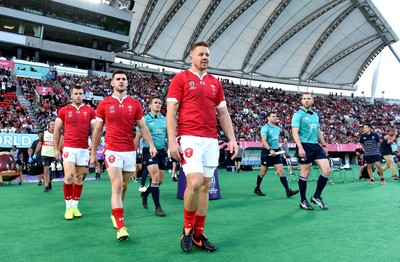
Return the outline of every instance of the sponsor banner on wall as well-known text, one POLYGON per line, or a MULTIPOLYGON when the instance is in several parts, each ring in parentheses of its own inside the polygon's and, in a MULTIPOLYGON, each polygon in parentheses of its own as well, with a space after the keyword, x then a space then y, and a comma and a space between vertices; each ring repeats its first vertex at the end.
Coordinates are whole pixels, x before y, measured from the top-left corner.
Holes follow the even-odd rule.
POLYGON ((11 60, 0 60, 0 67, 9 68, 14 68, 14 62, 11 60))
POLYGON ((14 145, 18 148, 28 148, 32 145, 33 141, 39 136, 36 134, 26 134, 6 133, 0 133, 0 147, 1 149, 6 148, 12 148, 14 145))
POLYGON ((36 89, 39 95, 47 95, 49 92, 51 96, 52 94, 53 96, 53 92, 52 87, 46 87, 40 86, 36 86, 36 89))
MULTIPOLYGON (((356 149, 361 147, 361 145, 359 144, 327 144, 328 150, 328 151, 333 152, 354 152, 355 150, 356 149)), ((263 147, 262 142, 254 141, 239 141, 239 142, 244 150, 245 148, 249 147, 263 147)), ((296 144, 294 143, 288 143, 289 148, 296 148, 296 144)), ((281 146, 281 143, 279 143, 279 146, 281 146)))

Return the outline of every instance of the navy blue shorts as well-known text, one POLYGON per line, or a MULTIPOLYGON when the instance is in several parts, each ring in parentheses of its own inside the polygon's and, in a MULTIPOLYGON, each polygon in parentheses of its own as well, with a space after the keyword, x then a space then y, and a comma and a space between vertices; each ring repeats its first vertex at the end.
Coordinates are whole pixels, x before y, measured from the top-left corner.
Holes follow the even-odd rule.
POLYGON ((166 168, 166 159, 167 153, 165 149, 157 149, 157 155, 154 157, 150 157, 150 155, 149 148, 145 148, 147 147, 143 148, 143 163, 147 166, 154 165, 152 164, 157 164, 160 170, 165 170, 166 168))
POLYGON ((381 160, 381 156, 378 154, 374 154, 376 155, 364 155, 363 158, 367 164, 371 164, 376 162, 380 162, 381 160))
POLYGON ((56 160, 55 157, 41 156, 41 160, 42 164, 45 168, 45 166, 50 166, 52 162, 54 162, 56 160))
MULTIPOLYGON (((272 166, 276 164, 280 164, 284 163, 282 161, 281 155, 269 156, 270 152, 264 148, 262 149, 261 158, 261 165, 267 167, 272 166)), ((280 150, 278 149, 272 149, 276 152, 278 152, 280 150)))
POLYGON ((305 143, 301 143, 306 154, 306 158, 302 158, 298 157, 298 150, 297 146, 296 148, 296 156, 298 159, 299 164, 309 164, 315 161, 315 160, 324 159, 328 159, 328 157, 322 147, 318 144, 305 143))

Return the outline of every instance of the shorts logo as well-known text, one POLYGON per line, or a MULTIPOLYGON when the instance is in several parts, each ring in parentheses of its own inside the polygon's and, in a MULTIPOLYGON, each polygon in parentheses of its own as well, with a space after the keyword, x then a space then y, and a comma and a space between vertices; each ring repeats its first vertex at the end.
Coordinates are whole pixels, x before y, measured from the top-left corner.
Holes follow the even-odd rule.
POLYGON ((68 152, 64 152, 63 157, 64 158, 68 158, 69 154, 68 152))
POLYGON ((186 157, 189 158, 193 156, 193 149, 189 148, 187 148, 184 152, 186 157))
POLYGON ((108 162, 110 163, 114 163, 115 161, 115 156, 112 155, 108 157, 108 162))

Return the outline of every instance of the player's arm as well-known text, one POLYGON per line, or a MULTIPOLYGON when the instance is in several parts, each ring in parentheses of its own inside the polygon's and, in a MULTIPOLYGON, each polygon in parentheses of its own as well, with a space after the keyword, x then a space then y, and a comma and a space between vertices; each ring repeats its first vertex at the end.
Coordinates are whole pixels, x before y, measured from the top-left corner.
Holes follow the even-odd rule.
POLYGON ((395 132, 391 138, 392 139, 388 140, 388 144, 393 144, 394 143, 396 139, 398 134, 396 130, 395 132))
POLYGON ((178 161, 181 161, 180 153, 180 148, 176 140, 176 134, 177 118, 177 114, 179 107, 179 102, 175 101, 167 101, 167 110, 166 117, 167 127, 168 147, 171 157, 178 161))
POLYGON ((32 158, 35 159, 37 154, 38 154, 38 151, 39 153, 42 147, 43 138, 44 134, 43 133, 42 140, 37 143, 39 144, 37 144, 33 154, 32 158))
POLYGON ((299 150, 304 151, 304 150, 301 143, 299 133, 299 128, 295 127, 292 127, 292 136, 295 143, 299 150))
POLYGON ((61 134, 61 131, 63 127, 63 121, 59 118, 58 117, 55 121, 55 125, 53 137, 54 147, 54 155, 56 159, 59 159, 60 155, 61 134))
POLYGON ((156 156, 157 152, 157 151, 152 140, 152 138, 149 130, 144 120, 142 119, 138 120, 137 119, 136 123, 140 130, 141 135, 145 141, 149 144, 150 148, 149 150, 150 152, 150 156, 152 157, 156 156))
POLYGON ((217 106, 216 110, 217 110, 219 121, 222 128, 229 140, 229 150, 232 155, 231 159, 235 158, 238 152, 238 148, 235 136, 233 130, 232 122, 227 108, 226 105, 222 105, 224 106, 217 106))
POLYGON ((301 116, 297 113, 295 113, 292 118, 292 122, 291 126, 292 128, 292 136, 295 143, 298 149, 298 157, 303 158, 301 157, 306 157, 306 154, 300 140, 299 131, 301 123, 301 116))
POLYGON ((101 135, 102 135, 103 127, 104 123, 102 119, 97 119, 94 125, 93 131, 92 134, 92 141, 91 156, 90 161, 94 167, 95 166, 97 165, 97 150, 100 143, 101 135))
POLYGON ((135 149, 137 149, 139 145, 141 136, 141 132, 140 131, 136 131, 134 141, 135 149))
POLYGON ((326 144, 321 130, 319 128, 318 131, 318 142, 321 144, 326 155, 328 155, 328 149, 326 144))
POLYGON ((93 145, 93 131, 95 128, 96 123, 96 119, 92 119, 94 120, 91 120, 90 124, 89 137, 89 138, 91 142, 90 149, 89 147, 90 151, 93 145))
POLYGON ((267 136, 261 136, 261 140, 264 148, 269 151, 269 155, 270 155, 274 156, 275 155, 275 151, 272 149, 267 141, 267 136))

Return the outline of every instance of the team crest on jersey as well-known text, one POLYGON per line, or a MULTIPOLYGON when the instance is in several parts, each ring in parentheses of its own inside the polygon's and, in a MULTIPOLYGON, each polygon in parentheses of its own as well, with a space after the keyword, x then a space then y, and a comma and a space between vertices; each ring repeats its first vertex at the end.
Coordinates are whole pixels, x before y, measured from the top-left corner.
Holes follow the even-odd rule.
POLYGON ((212 92, 212 93, 214 97, 216 93, 215 89, 217 87, 213 84, 211 84, 212 92))
POLYGON ((68 117, 72 117, 73 116, 73 112, 72 111, 68 111, 68 117))
POLYGON ((68 152, 64 152, 63 157, 64 159, 68 158, 69 154, 68 152))
POLYGON ((194 81, 190 81, 189 84, 189 90, 194 90, 196 88, 195 83, 194 81))
POLYGON ((193 156, 193 149, 189 148, 187 148, 184 152, 186 157, 189 158, 193 156))
POLYGON ((113 105, 111 107, 110 105, 109 111, 110 109, 110 113, 114 113, 115 111, 115 109, 113 105))
POLYGON ((116 156, 112 155, 108 157, 108 162, 110 163, 114 163, 116 158, 114 157, 116 156))
POLYGON ((132 112, 132 108, 133 108, 130 104, 128 107, 129 112, 132 112))
POLYGON ((88 117, 87 116, 87 112, 82 113, 84 114, 84 118, 88 117))

